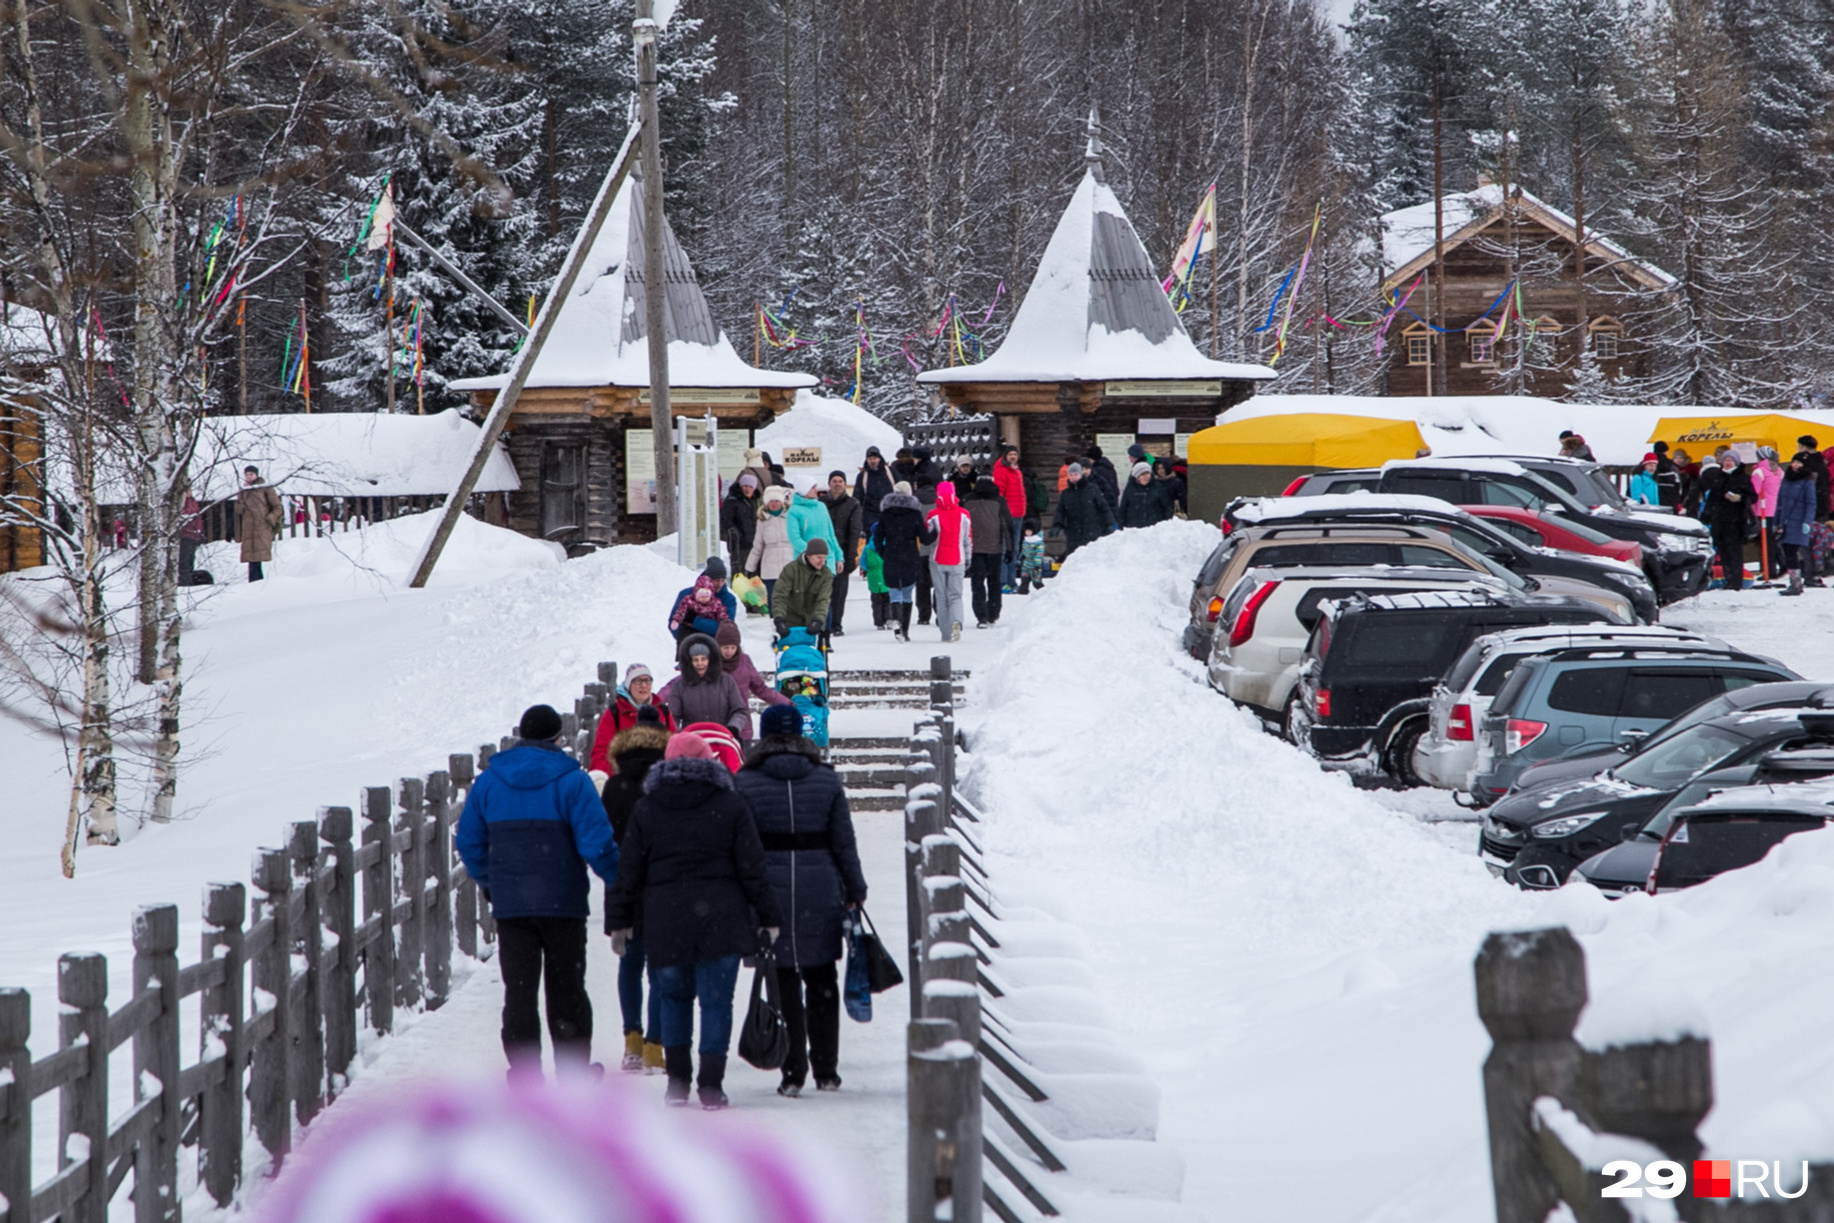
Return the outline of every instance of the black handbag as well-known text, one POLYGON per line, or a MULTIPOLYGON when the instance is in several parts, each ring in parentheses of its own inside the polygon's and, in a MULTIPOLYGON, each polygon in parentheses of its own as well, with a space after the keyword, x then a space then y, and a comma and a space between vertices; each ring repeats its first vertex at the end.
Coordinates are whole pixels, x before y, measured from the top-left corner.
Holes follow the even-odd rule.
POLYGON ((895 959, 885 948, 875 929, 871 920, 862 906, 860 912, 866 926, 866 931, 861 938, 869 988, 872 993, 883 993, 904 983, 904 976, 895 959))
POLYGON ((790 1044, 788 1028, 781 1009, 774 956, 768 947, 757 954, 749 1008, 738 1041, 738 1055, 748 1063, 762 1070, 779 1070, 787 1060, 790 1044))

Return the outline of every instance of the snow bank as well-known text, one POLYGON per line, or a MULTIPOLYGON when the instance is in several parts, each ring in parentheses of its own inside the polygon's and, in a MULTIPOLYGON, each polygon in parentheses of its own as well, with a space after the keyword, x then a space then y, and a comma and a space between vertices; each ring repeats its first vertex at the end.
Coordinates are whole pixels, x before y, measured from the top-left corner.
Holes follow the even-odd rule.
POLYGON ((799 391, 791 409, 757 432, 755 445, 781 462, 787 449, 814 447, 821 449, 821 464, 785 468, 797 491, 805 491, 810 481, 825 483, 829 472, 838 469, 852 475, 862 466, 868 446, 878 446, 889 464, 902 444, 901 434, 890 424, 845 400, 822 396, 806 390, 799 391))

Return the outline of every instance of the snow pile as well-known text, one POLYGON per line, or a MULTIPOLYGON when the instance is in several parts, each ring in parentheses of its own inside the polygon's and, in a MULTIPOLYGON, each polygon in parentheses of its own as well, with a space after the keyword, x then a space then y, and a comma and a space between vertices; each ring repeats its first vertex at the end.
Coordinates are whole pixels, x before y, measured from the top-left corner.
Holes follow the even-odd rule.
POLYGON ((800 390, 791 409, 757 432, 754 445, 770 454, 780 463, 791 448, 820 448, 821 464, 784 468, 797 491, 804 491, 812 480, 825 485, 828 472, 838 469, 853 475, 863 464, 867 447, 878 446, 889 465, 903 443, 897 429, 867 411, 847 401, 800 390))
MULTIPOLYGON (((372 413, 272 414, 204 418, 191 468, 193 487, 200 501, 232 498, 241 484, 242 467, 256 465, 265 480, 290 495, 377 496, 444 495, 453 488, 476 452, 481 428, 453 409, 430 416, 394 415, 372 413)), ((504 445, 497 444, 476 489, 481 492, 517 490, 521 485, 504 445)))
MULTIPOLYGON (((1728 417, 1766 414, 1736 408, 1576 404, 1522 395, 1399 397, 1297 394, 1293 395, 1259 395, 1220 418, 1229 421, 1298 413, 1329 413, 1414 421, 1434 456, 1559 454, 1559 433, 1568 429, 1582 434, 1600 463, 1630 467, 1641 462, 1662 417, 1714 415, 1728 417)), ((1790 415, 1812 423, 1819 435, 1834 433, 1834 411, 1792 411, 1790 415)))

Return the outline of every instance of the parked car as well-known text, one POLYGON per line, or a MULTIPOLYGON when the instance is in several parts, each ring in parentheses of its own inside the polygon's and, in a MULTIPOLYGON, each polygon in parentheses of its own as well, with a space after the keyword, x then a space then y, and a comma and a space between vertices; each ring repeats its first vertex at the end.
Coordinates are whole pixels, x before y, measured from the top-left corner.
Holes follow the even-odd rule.
POLYGON ((1646 889, 1660 849, 1677 816, 1718 793, 1755 785, 1784 785, 1834 777, 1834 748, 1818 746, 1793 751, 1773 750, 1745 763, 1704 773, 1679 790, 1641 826, 1626 826, 1625 841, 1591 856, 1574 868, 1573 876, 1591 884, 1612 899, 1646 889))
POLYGON ((1282 493, 1283 497, 1356 494, 1377 491, 1381 478, 1381 470, 1376 468, 1329 471, 1297 477, 1282 493))
POLYGON ((1608 557, 1641 568, 1643 564, 1643 546, 1635 541, 1611 538, 1587 525, 1563 516, 1510 506, 1467 506, 1470 513, 1491 523, 1526 545, 1533 547, 1547 547, 1583 555, 1608 557))
MULTIPOLYGON (((1362 494, 1275 498, 1245 498, 1231 504, 1223 518, 1225 531, 1277 522, 1344 523, 1400 522, 1440 529, 1458 543, 1526 577, 1545 582, 1549 578, 1558 578, 1624 595, 1631 603, 1637 620, 1653 624, 1659 615, 1656 593, 1641 569, 1609 558, 1566 553, 1528 545, 1512 537, 1497 525, 1435 498, 1366 493, 1362 494)), ((1558 593, 1580 593, 1579 589, 1567 586, 1558 593)))
POLYGON ((1299 668, 1299 702, 1289 722, 1295 742, 1328 766, 1365 774, 1384 773, 1408 786, 1421 784, 1412 767, 1414 749, 1425 728, 1427 700, 1431 690, 1474 639, 1502 629, 1530 625, 1610 622, 1597 607, 1577 599, 1500 593, 1430 591, 1421 593, 1358 595, 1329 606, 1312 633, 1299 668))
POLYGON ((1478 732, 1492 701, 1517 666, 1525 658, 1582 645, 1655 643, 1670 646, 1685 645, 1731 650, 1718 639, 1657 626, 1572 626, 1550 625, 1512 629, 1483 636, 1472 642, 1434 689, 1428 701, 1427 729, 1414 750, 1413 773, 1425 784, 1466 794, 1474 805, 1485 805, 1496 796, 1475 788, 1474 777, 1488 765, 1486 742, 1478 732))
POLYGON ((1646 737, 1677 716, 1731 689, 1800 677, 1775 660, 1730 649, 1679 643, 1588 644, 1522 660, 1505 683, 1479 726, 1488 755, 1486 767, 1473 778, 1474 789, 1494 795, 1506 794, 1518 772, 1537 761, 1599 752, 1626 740, 1646 737))
POLYGON ((1492 870, 1525 889, 1545 889, 1559 887, 1578 863, 1624 841, 1627 828, 1638 828, 1681 789, 1706 772, 1743 764, 1769 752, 1834 748, 1834 710, 1813 706, 1735 710, 1689 724, 1594 777, 1507 795, 1484 813, 1479 851, 1492 870))
POLYGON ((1501 600, 1512 595, 1501 581, 1486 574, 1442 568, 1376 570, 1326 567, 1254 569, 1244 574, 1223 600, 1206 665, 1211 687, 1285 729, 1300 662, 1313 629, 1329 604, 1358 594, 1427 591, 1488 591, 1501 600))
POLYGON ((1227 536, 1203 566, 1193 587, 1184 646, 1197 657, 1205 656, 1226 595, 1249 568, 1289 568, 1305 566, 1359 567, 1460 568, 1490 575, 1521 594, 1569 595, 1593 603, 1608 615, 1627 623, 1637 618, 1635 606, 1623 590, 1562 577, 1525 578, 1480 552, 1464 546, 1433 525, 1359 520, 1345 523, 1275 523, 1238 529, 1227 536))
POLYGON ((1544 478, 1543 471, 1554 470, 1570 482, 1586 465, 1526 458, 1464 458, 1397 460, 1383 466, 1380 491, 1434 497, 1460 505, 1505 505, 1563 515, 1611 537, 1635 541, 1644 547, 1645 571, 1663 603, 1690 597, 1706 587, 1713 548, 1705 527, 1692 519, 1670 513, 1627 510, 1608 503, 1594 504, 1544 478))
POLYGON ((1695 886, 1724 873, 1755 864, 1783 841, 1800 833, 1825 829, 1834 817, 1834 786, 1814 782, 1791 785, 1759 785, 1724 791, 1678 813, 1658 847, 1645 890, 1656 895, 1695 886))

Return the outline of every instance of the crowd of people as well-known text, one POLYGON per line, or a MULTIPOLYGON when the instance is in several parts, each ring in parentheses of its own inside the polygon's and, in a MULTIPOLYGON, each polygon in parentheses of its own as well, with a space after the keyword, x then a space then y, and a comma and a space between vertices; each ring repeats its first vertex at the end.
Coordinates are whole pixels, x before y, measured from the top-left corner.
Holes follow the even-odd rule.
POLYGON ((762 683, 728 621, 711 637, 694 632, 681 645, 678 676, 658 693, 649 667, 633 664, 597 727, 585 768, 563 750, 561 715, 545 704, 524 712, 515 746, 494 756, 466 797, 455 846, 496 917, 504 995, 501 1036, 512 1078, 541 1076, 542 1001, 557 1072, 603 1074, 590 1057, 595 1017, 586 984, 590 870, 605 884, 604 929, 619 963, 617 991, 624 1038, 622 1071, 666 1074, 666 1102, 726 1108, 725 1073, 734 1027, 734 996, 742 958, 758 956, 758 971, 774 973, 790 1043, 777 1091, 799 1097, 811 1075, 818 1091, 839 1090, 840 963, 847 921, 868 897, 848 802, 840 778, 808 738, 797 709, 762 683), (768 700, 754 740, 744 697, 749 691, 768 700))
MULTIPOLYGON (((1018 447, 1008 443, 984 470, 968 457, 946 472, 926 446, 900 448, 889 462, 880 447, 869 447, 853 477, 838 469, 799 493, 767 453, 753 447, 723 500, 720 521, 722 541, 741 579, 762 584, 762 602, 780 634, 797 626, 831 636, 844 636, 846 600, 853 574, 865 575, 874 627, 909 641, 913 615, 919 627, 935 624, 943 641, 958 640, 970 613, 978 629, 998 624, 1007 594, 1029 594, 1049 576, 1045 518, 1050 490, 1021 468, 1018 447)), ((1057 505, 1048 527, 1061 535, 1063 556, 1115 529, 1153 526, 1185 511, 1185 477, 1182 461, 1153 456, 1137 443, 1126 452, 1130 467, 1124 484, 1099 445, 1063 457, 1057 481, 1057 505)), ((669 629, 678 636, 713 633, 723 621, 739 614, 726 589, 728 566, 716 557, 672 611, 669 629)))
POLYGON ((1797 450, 1785 463, 1773 446, 1759 446, 1754 463, 1743 463, 1731 446, 1719 446, 1708 460, 1698 462, 1685 450, 1657 440, 1631 479, 1630 499, 1636 503, 1666 508, 1698 518, 1711 532, 1726 589, 1742 590, 1747 544, 1762 539, 1759 554, 1768 558, 1771 576, 1788 575, 1782 595, 1800 595, 1805 586, 1823 586, 1820 560, 1834 544, 1834 528, 1830 528, 1830 464, 1834 448, 1823 451, 1813 435, 1797 438, 1797 450))

